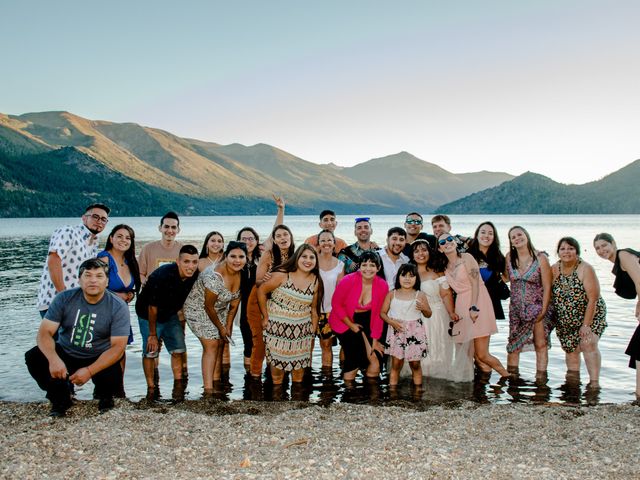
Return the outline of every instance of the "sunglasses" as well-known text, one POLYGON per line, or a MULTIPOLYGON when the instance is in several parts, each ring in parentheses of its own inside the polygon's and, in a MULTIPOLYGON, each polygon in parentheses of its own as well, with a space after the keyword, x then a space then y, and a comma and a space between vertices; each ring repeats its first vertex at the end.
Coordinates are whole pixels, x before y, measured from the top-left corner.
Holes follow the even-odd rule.
POLYGON ((423 221, 419 219, 406 219, 405 222, 406 224, 411 225, 422 225, 423 223, 423 221))
POLYGON ((444 239, 442 239, 438 241, 439 245, 443 246, 447 243, 450 242, 454 242, 454 238, 451 236, 449 236, 444 239))
POLYGON ((357 217, 356 216, 355 221, 356 224, 362 222, 370 222, 370 217, 357 217))
POLYGON ((448 335, 451 336, 457 336, 461 334, 461 333, 459 330, 458 332, 454 334, 453 331, 453 327, 455 324, 455 322, 451 321, 449 322, 448 335))

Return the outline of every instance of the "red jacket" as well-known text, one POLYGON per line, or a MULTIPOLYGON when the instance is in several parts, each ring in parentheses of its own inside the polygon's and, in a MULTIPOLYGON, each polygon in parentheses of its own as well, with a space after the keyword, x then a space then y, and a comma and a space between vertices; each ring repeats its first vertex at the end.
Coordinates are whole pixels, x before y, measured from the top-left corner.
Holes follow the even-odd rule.
MULTIPOLYGON (((346 317, 352 320, 359 301, 362 290, 362 276, 360 270, 353 273, 346 275, 337 285, 332 298, 332 309, 328 321, 333 331, 339 334, 346 332, 349 327, 342 321, 346 317)), ((375 275, 372 286, 371 321, 370 329, 372 338, 379 340, 383 329, 383 321, 380 316, 380 312, 388 291, 388 286, 386 281, 375 275)))

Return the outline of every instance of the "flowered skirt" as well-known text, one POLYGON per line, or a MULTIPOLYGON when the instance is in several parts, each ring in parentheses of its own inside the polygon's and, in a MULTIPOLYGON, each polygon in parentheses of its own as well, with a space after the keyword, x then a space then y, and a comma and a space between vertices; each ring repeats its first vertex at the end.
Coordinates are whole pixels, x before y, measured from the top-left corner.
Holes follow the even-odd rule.
POLYGON ((397 358, 409 361, 418 361, 427 356, 428 350, 428 345, 422 320, 420 319, 402 321, 403 327, 403 331, 396 331, 392 328, 388 328, 385 353, 397 358))

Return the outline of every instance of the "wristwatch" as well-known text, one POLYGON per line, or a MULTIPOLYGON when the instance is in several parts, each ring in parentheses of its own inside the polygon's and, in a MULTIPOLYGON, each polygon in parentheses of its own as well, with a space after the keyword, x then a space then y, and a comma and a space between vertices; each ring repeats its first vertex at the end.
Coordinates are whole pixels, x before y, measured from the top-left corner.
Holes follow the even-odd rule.
POLYGON ((479 312, 480 311, 476 305, 472 305, 469 309, 469 311, 475 312, 479 312))

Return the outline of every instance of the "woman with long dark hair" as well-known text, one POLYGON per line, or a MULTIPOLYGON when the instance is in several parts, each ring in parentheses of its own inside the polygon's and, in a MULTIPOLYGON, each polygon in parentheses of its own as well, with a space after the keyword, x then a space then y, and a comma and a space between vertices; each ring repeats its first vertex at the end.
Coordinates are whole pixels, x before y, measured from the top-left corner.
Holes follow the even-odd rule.
MULTIPOLYGON (((420 284, 420 288, 426 295, 432 314, 429 318, 423 316, 423 323, 429 347, 429 354, 421 361, 422 371, 425 376, 445 379, 453 381, 473 381, 474 374, 473 341, 469 340, 461 343, 455 343, 450 325, 452 317, 456 317, 452 291, 444 274, 444 258, 432 250, 428 240, 419 239, 411 243, 412 261, 417 267, 420 284)), ((419 298, 417 302, 418 308, 423 307, 419 298)))
POLYGON ((521 352, 536 350, 536 379, 546 381, 548 358, 548 350, 550 346, 550 334, 552 329, 551 302, 552 272, 546 254, 535 249, 528 232, 522 226, 513 226, 508 233, 510 247, 506 259, 507 263, 506 274, 511 286, 511 296, 509 314, 509 334, 507 346, 507 367, 510 372, 517 373, 519 369, 519 356, 521 352))
POLYGON ((224 257, 224 237, 219 231, 212 231, 207 234, 200 252, 199 257, 198 269, 201 273, 207 268, 211 266, 215 267, 224 257))
MULTIPOLYGON (((125 302, 130 303, 141 288, 141 281, 139 268, 135 253, 135 232, 130 226, 123 224, 119 224, 114 227, 107 238, 105 249, 96 256, 109 264, 109 278, 108 289, 124 300, 125 302)), ((126 364, 126 352, 121 359, 121 367, 124 377, 124 372, 126 364)), ((128 344, 133 343, 133 331, 130 329, 128 344)), ((120 394, 124 397, 124 388, 120 394)))
POLYGON ((320 276, 316 249, 308 244, 302 244, 287 261, 275 268, 269 279, 258 288, 258 302, 262 318, 262 326, 264 330, 266 358, 271 370, 271 375, 274 385, 282 384, 285 371, 292 371, 292 382, 302 382, 305 368, 310 367, 314 333, 317 327, 322 299, 323 285, 320 276), (271 298, 267 300, 269 293, 271 298))
MULTIPOLYGON (((595 236, 593 243, 597 254, 602 258, 611 261, 614 265, 612 272, 615 277, 613 286, 616 294, 622 298, 632 300, 638 297, 635 308, 635 320, 640 322, 640 252, 630 248, 618 249, 613 236, 607 233, 601 233, 595 236)), ((636 370, 636 397, 640 402, 640 323, 638 324, 625 352, 630 357, 629 367, 636 370)))
POLYGON ((258 247, 260 240, 257 231, 251 227, 247 226, 239 230, 237 236, 236 240, 245 244, 247 248, 247 262, 241 274, 241 293, 240 316, 239 321, 241 334, 243 339, 243 352, 245 369, 249 371, 252 346, 252 336, 250 327, 247 318, 247 305, 250 294, 255 284, 257 268, 261 253, 258 247))
POLYGON ((263 337, 262 316, 259 308, 256 288, 271 278, 271 273, 274 268, 278 267, 294 255, 295 249, 292 232, 286 225, 277 225, 271 233, 272 245, 270 249, 265 251, 261 257, 257 267, 255 286, 248 299, 247 314, 247 318, 252 334, 252 348, 250 364, 250 374, 255 378, 260 378, 262 375, 262 369, 265 356, 265 349, 263 337))
POLYGON ((476 260, 480 269, 480 273, 491 298, 496 319, 505 319, 504 312, 501 301, 507 297, 509 292, 508 288, 501 278, 505 269, 505 258, 500 249, 500 242, 495 225, 489 221, 485 221, 478 226, 467 250, 476 260))
POLYGON ((246 247, 244 243, 231 241, 227 246, 223 260, 214 267, 210 266, 201 273, 192 288, 184 304, 183 309, 186 321, 203 346, 202 363, 202 371, 205 395, 213 392, 213 382, 221 380, 223 349, 230 339, 232 325, 240 300, 241 273, 246 263, 246 247))

